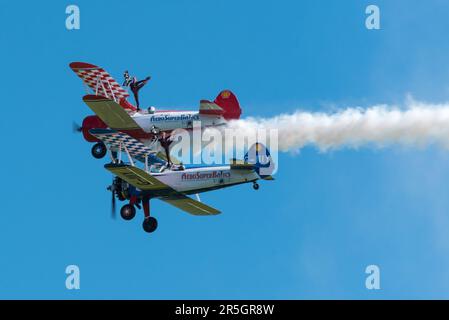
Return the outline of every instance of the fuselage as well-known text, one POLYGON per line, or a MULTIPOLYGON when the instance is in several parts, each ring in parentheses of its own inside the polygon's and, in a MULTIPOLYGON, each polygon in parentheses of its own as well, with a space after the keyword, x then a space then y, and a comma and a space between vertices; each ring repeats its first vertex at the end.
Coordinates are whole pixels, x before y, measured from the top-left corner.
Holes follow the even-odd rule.
POLYGON ((226 120, 222 116, 212 115, 204 115, 194 111, 158 111, 153 113, 143 112, 135 113, 132 117, 137 124, 146 132, 151 132, 155 129, 159 131, 172 131, 176 129, 192 129, 195 121, 199 122, 202 127, 218 126, 226 124, 226 120))
POLYGON ((234 170, 227 166, 216 166, 208 167, 188 168, 184 170, 176 171, 169 170, 159 173, 151 173, 154 177, 176 190, 176 191, 188 194, 199 193, 208 191, 227 187, 238 184, 256 181, 259 177, 256 172, 249 170, 234 170))
MULTIPOLYGON (((222 116, 216 115, 205 115, 195 111, 158 111, 151 113, 144 111, 139 111, 130 116, 137 124, 141 128, 137 129, 118 129, 145 144, 150 144, 155 133, 166 132, 169 136, 174 130, 178 129, 191 130, 197 122, 202 129, 209 127, 217 127, 225 125, 228 122, 222 116)), ((107 128, 108 126, 97 117, 99 116, 89 116, 84 119, 82 127, 82 131, 85 139, 90 142, 98 142, 98 139, 92 136, 89 132, 90 129, 95 128, 107 128)))

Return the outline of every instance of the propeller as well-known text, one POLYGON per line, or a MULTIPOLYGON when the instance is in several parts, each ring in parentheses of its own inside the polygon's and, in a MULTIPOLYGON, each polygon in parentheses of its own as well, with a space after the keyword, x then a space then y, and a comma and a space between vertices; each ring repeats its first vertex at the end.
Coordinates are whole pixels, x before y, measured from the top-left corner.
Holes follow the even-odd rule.
POLYGON ((74 133, 78 132, 82 132, 82 128, 83 130, 82 126, 81 126, 75 122, 73 120, 72 125, 72 130, 74 133))
POLYGON ((109 186, 108 186, 107 190, 111 191, 112 198, 111 199, 111 218, 114 219, 116 218, 116 187, 117 189, 116 183, 116 179, 113 179, 112 184, 109 186))
POLYGON ((116 203, 115 192, 111 192, 112 194, 111 212, 111 217, 112 219, 116 219, 116 203))

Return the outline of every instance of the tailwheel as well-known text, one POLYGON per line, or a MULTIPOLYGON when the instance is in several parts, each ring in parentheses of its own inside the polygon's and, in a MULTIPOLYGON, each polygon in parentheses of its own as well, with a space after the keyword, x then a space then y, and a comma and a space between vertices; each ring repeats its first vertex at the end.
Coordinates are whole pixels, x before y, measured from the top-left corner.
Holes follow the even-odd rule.
POLYGON ((150 233, 154 232, 157 228, 158 224, 157 220, 153 217, 146 217, 143 222, 143 227, 144 231, 150 233))
POLYGON ((129 204, 126 204, 121 208, 120 213, 121 217, 125 220, 130 220, 134 218, 136 214, 136 210, 134 206, 129 204))
POLYGON ((91 152, 93 157, 97 159, 101 159, 102 158, 106 155, 107 151, 107 149, 105 144, 101 142, 98 142, 92 147, 91 152))
POLYGON ((260 186, 259 185, 258 183, 254 182, 253 184, 253 188, 254 190, 258 190, 260 186))

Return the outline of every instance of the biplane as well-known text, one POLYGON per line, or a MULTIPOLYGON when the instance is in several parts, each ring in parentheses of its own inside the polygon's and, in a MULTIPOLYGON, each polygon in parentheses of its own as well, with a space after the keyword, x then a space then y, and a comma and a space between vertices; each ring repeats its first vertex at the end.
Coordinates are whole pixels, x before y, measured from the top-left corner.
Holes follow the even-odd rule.
POLYGON ((229 90, 224 90, 220 92, 214 101, 201 100, 197 111, 156 110, 154 106, 139 110, 127 100, 129 93, 107 72, 102 68, 85 62, 71 62, 70 67, 82 80, 88 93, 82 99, 95 114, 84 118, 81 127, 77 127, 76 130, 82 132, 85 139, 89 142, 95 142, 91 150, 92 155, 98 159, 102 158, 107 154, 107 149, 103 142, 90 133, 90 129, 112 129, 124 133, 150 147, 162 139, 166 139, 165 145, 170 144, 170 134, 177 129, 192 129, 195 120, 199 122, 202 128, 225 125, 230 120, 239 119, 242 111, 235 95, 229 90))
POLYGON ((112 212, 115 217, 115 199, 128 202, 121 207, 120 214, 123 219, 130 220, 136 216, 136 208, 143 208, 144 218, 142 226, 145 231, 150 233, 155 231, 158 225, 157 221, 150 213, 150 200, 154 198, 159 199, 188 213, 201 216, 218 215, 220 211, 200 201, 199 193, 233 186, 245 183, 252 183, 255 190, 259 189, 258 180, 274 180, 271 175, 275 167, 268 149, 261 143, 254 144, 240 161, 233 159, 229 165, 209 166, 192 166, 188 167, 171 165, 164 159, 160 158, 156 152, 125 133, 110 129, 98 129, 92 129, 88 132, 104 143, 108 150, 111 157, 111 163, 103 166, 115 176, 112 183, 108 188, 112 195, 112 212), (122 154, 128 159, 126 164, 122 158, 122 154), (196 194, 196 200, 188 196, 196 194))
POLYGON ((220 214, 220 211, 200 201, 199 194, 205 192, 251 182, 255 190, 259 189, 258 179, 273 180, 274 165, 269 151, 262 143, 256 143, 250 148, 241 161, 233 159, 229 165, 201 166, 187 166, 171 163, 168 140, 175 129, 191 129, 194 121, 199 120, 201 127, 220 126, 225 125, 229 120, 238 119, 241 114, 240 106, 234 94, 228 90, 222 91, 213 102, 201 99, 198 111, 157 111, 153 106, 145 110, 139 110, 127 100, 129 94, 103 69, 94 65, 80 62, 72 62, 69 67, 84 81, 88 93, 82 99, 96 115, 87 116, 78 130, 82 132, 85 139, 96 144, 92 147, 92 155, 99 159, 109 154, 111 162, 103 166, 114 175, 112 183, 108 188, 112 195, 112 214, 115 218, 116 199, 125 203, 120 210, 121 217, 126 220, 132 220, 136 214, 136 208, 144 210, 143 230, 150 233, 156 230, 158 222, 150 213, 150 199, 159 199, 190 214, 204 216, 220 214), (155 141, 164 142, 165 156, 154 146, 155 141), (189 196, 196 195, 196 200, 189 196))

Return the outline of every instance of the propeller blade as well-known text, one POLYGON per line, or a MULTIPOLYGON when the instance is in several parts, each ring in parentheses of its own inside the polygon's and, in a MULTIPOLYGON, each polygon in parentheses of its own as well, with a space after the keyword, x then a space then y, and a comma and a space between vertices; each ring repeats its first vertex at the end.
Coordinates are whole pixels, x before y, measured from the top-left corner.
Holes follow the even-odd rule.
POLYGON ((82 126, 81 126, 75 122, 72 122, 72 130, 74 133, 78 132, 82 132, 82 126))
POLYGON ((115 194, 113 190, 111 190, 112 197, 111 210, 111 215, 112 219, 115 219, 116 217, 116 203, 115 194))

